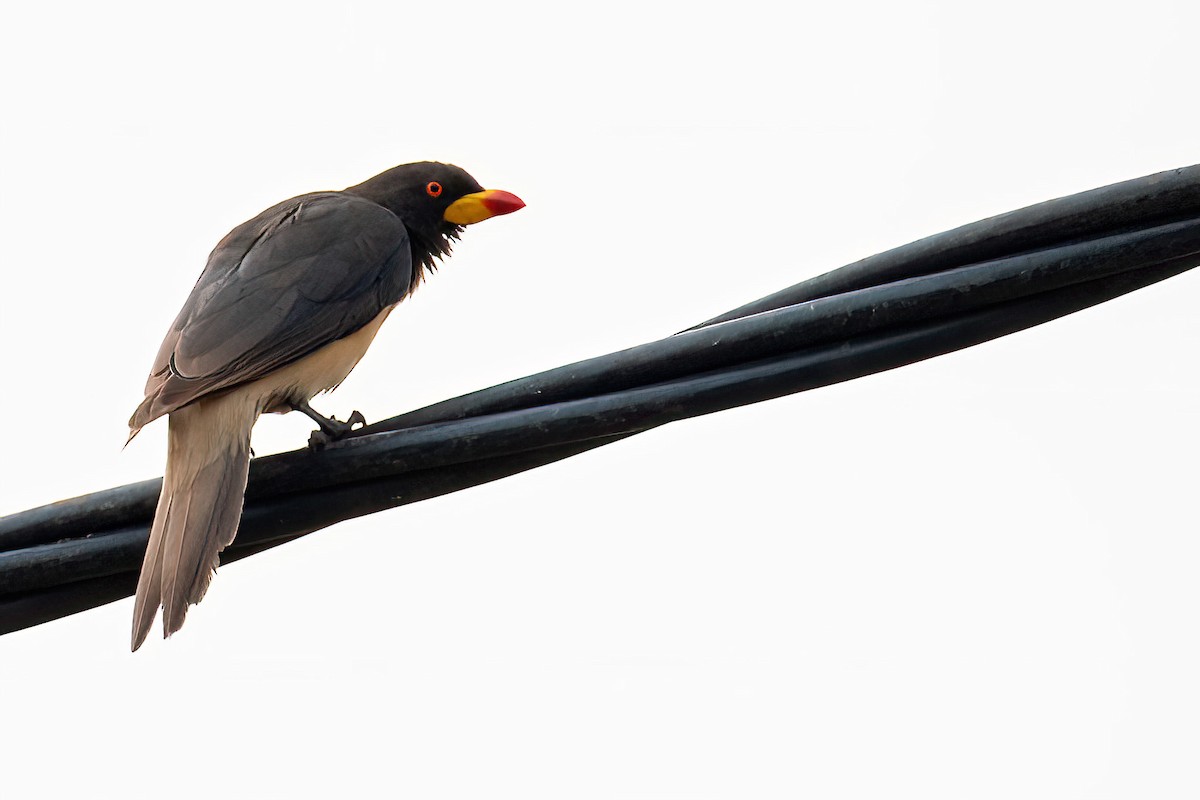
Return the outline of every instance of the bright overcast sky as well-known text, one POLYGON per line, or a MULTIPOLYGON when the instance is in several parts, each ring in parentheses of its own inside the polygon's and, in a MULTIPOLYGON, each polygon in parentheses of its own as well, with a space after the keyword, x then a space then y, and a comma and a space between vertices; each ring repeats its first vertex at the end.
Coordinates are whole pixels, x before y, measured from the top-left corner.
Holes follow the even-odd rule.
MULTIPOLYGON (((669 427, 497 483, 340 525, 222 570, 180 634, 128 653, 131 599, 0 639, 0 791, 5 797, 832 798, 1108 798, 1198 794, 1200 550, 1193 497, 1200 435, 1200 272, 997 342, 881 375, 669 427)), ((394 314, 351 379, 316 407, 340 417, 357 408, 373 420, 546 368, 658 338, 805 278, 926 235, 1049 198, 1200 161, 1194 2, 1042 3, 990 4, 986 15, 954 2, 654 4, 391 3, 19 4, 1 22, 0 229, 3 246, 0 514, 162 474, 166 423, 154 423, 124 452, 125 429, 160 341, 215 243, 232 227, 287 196, 350 185, 400 162, 433 159, 461 164, 487 186, 519 193, 528 208, 469 229, 453 258, 394 314)), ((262 421, 253 440, 259 455, 303 446, 312 424, 293 414, 262 421)))

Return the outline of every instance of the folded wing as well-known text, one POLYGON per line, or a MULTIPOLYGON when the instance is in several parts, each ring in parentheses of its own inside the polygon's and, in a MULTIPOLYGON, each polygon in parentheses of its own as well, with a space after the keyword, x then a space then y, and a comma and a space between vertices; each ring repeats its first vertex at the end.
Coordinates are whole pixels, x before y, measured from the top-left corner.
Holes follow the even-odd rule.
POLYGON ((275 206, 233 230, 213 251, 201 276, 163 342, 146 387, 146 398, 129 422, 135 432, 151 420, 213 392, 255 380, 361 328, 408 293, 413 268, 407 230, 397 216, 373 202, 338 192, 303 195, 275 206))

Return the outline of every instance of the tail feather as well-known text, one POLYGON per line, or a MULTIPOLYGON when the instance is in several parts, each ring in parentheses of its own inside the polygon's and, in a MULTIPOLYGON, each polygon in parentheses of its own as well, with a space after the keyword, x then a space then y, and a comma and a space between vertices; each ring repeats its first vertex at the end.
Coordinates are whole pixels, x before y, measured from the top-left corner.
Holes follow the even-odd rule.
POLYGON ((149 543, 144 559, 136 594, 131 648, 134 652, 142 645, 152 625, 160 604, 161 588, 163 532, 166 521, 170 514, 170 509, 173 491, 169 491, 172 476, 169 471, 164 475, 163 486, 151 531, 149 543))
POLYGON ((137 590, 132 633, 132 650, 138 649, 146 637, 159 607, 163 608, 164 637, 181 629, 189 606, 202 600, 219 559, 219 553, 234 539, 240 520, 249 465, 250 430, 258 416, 257 406, 235 393, 200 401, 170 413, 168 460, 161 494, 137 590))
POLYGON ((237 531, 243 506, 243 497, 248 475, 249 457, 248 434, 241 446, 229 451, 226 459, 212 462, 202 469, 193 485, 187 511, 180 526, 180 536, 168 538, 172 544, 178 541, 178 551, 168 549, 164 569, 164 634, 169 635, 182 627, 188 606, 201 602, 219 561, 219 553, 231 543, 237 531))

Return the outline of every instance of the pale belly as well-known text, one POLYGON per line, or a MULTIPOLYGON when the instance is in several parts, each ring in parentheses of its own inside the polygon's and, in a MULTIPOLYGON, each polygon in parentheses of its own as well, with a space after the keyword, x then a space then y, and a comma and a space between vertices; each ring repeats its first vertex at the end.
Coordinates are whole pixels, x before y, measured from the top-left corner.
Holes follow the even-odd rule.
POLYGON ((238 388, 237 393, 258 399, 259 406, 265 413, 285 413, 291 410, 290 402, 307 401, 320 392, 336 387, 344 380, 361 359, 394 306, 386 309, 361 329, 320 349, 309 355, 258 380, 238 388))

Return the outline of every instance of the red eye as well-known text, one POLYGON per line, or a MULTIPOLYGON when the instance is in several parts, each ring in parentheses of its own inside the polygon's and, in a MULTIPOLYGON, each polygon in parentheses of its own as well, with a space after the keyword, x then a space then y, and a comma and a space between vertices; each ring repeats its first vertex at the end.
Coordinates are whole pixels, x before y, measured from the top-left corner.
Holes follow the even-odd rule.
POLYGON ((443 193, 443 188, 441 184, 435 181, 427 184, 426 189, 427 194, 432 197, 438 197, 443 193))

